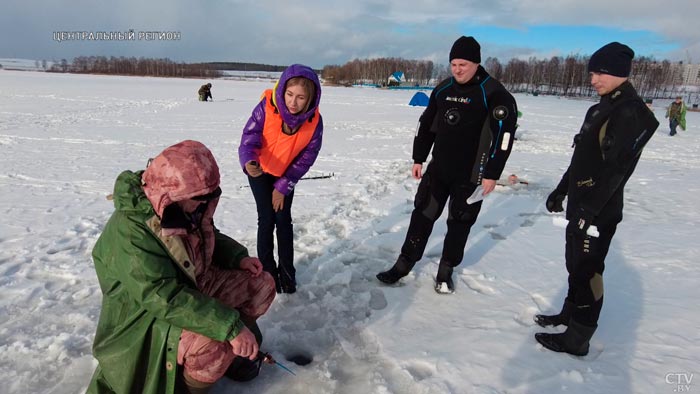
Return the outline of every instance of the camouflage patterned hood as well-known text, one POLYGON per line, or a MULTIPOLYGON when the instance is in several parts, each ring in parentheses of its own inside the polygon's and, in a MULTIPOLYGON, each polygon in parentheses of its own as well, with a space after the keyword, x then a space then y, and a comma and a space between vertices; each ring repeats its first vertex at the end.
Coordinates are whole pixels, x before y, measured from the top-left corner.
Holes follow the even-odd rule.
POLYGON ((162 217, 164 209, 172 203, 211 193, 219 187, 220 175, 218 166, 210 150, 200 142, 190 140, 186 140, 167 148, 155 158, 144 172, 142 178, 143 190, 158 216, 162 217))

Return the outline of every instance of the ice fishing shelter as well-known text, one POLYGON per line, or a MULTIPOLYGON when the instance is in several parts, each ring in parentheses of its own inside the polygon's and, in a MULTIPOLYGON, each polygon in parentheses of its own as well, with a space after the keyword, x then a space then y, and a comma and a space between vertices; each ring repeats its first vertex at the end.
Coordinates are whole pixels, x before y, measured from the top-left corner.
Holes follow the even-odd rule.
POLYGON ((394 85, 399 85, 404 82, 405 78, 404 72, 400 71, 396 71, 388 77, 387 81, 387 85, 391 86, 394 85))
POLYGON ((418 91, 414 94, 409 103, 409 105, 414 106, 426 106, 428 105, 429 97, 423 92, 418 91))

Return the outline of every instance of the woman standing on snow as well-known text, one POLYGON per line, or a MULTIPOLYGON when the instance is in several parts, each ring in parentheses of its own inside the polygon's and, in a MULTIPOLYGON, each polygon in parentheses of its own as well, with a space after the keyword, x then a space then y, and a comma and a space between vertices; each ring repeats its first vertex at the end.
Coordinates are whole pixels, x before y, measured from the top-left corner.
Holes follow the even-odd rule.
POLYGON ((294 63, 286 69, 275 86, 265 91, 260 102, 254 109, 243 131, 239 151, 239 160, 243 170, 248 176, 249 183, 256 202, 258 217, 257 250, 264 270, 271 273, 275 280, 277 293, 295 293, 296 287, 291 210, 295 185, 314 163, 322 144, 323 121, 318 108, 321 95, 320 83, 316 74, 310 67, 294 63), (275 263, 273 235, 276 227, 279 266, 275 263))

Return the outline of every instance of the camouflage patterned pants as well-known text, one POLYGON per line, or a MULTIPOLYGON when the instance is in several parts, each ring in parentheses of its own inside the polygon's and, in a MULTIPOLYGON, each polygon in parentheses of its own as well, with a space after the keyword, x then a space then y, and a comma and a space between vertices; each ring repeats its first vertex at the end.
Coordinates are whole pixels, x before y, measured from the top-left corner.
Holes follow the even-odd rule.
MULTIPOLYGON (((227 276, 226 285, 209 289, 205 288, 203 292, 221 301, 230 307, 236 309, 243 315, 249 318, 256 319, 265 313, 274 299, 276 294, 274 281, 271 275, 265 271, 257 277, 252 277, 247 271, 233 270, 221 270, 213 268, 211 273, 219 279, 223 276, 227 276)), ((222 377, 235 357, 229 342, 221 342, 187 330, 183 330, 179 345, 177 363, 182 366, 189 376, 201 382, 211 383, 215 382, 222 377)))

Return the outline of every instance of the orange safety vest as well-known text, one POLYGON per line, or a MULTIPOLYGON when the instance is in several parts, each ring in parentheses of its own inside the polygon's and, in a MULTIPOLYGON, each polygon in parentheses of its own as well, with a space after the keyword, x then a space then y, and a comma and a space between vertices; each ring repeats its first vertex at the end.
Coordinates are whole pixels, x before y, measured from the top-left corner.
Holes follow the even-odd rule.
POLYGON ((302 150, 309 144, 319 122, 319 112, 317 107, 313 116, 308 120, 303 123, 294 135, 286 135, 282 130, 282 118, 273 104, 272 99, 273 90, 269 89, 264 92, 264 97, 266 98, 265 113, 265 119, 262 136, 262 146, 259 158, 260 164, 264 172, 280 177, 284 174, 287 168, 302 150))

